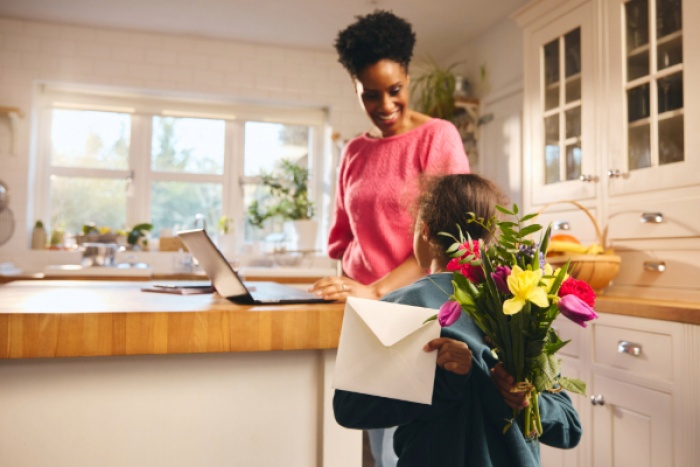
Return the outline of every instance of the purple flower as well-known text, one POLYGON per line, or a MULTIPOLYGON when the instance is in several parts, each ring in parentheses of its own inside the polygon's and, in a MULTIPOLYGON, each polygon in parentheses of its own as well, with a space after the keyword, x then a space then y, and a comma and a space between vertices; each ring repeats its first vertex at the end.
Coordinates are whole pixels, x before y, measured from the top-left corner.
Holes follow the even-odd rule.
POLYGON ((510 293, 507 283, 507 278, 511 273, 511 269, 507 266, 500 265, 490 274, 495 283, 497 288, 501 293, 508 294, 510 293))
POLYGON ((574 294, 564 295, 558 302, 557 301, 560 312, 565 316, 577 324, 585 328, 587 326, 586 322, 598 317, 598 316, 594 309, 574 294))
POLYGON ((459 319, 461 312, 461 307, 459 303, 455 301, 448 301, 443 304, 440 309, 438 315, 438 320, 441 327, 445 327, 449 326, 453 324, 459 319))

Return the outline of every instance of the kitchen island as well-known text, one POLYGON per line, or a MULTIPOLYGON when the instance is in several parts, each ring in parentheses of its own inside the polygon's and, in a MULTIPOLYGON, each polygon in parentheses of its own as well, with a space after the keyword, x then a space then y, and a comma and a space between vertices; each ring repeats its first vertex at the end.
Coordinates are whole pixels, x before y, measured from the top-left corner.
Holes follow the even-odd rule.
POLYGON ((0 287, 0 439, 3 465, 43 465, 186 466, 361 466, 361 432, 339 428, 332 416, 332 375, 343 312, 343 304, 264 306, 238 306, 215 294, 179 295, 141 292, 148 282, 82 281, 15 281, 0 287))

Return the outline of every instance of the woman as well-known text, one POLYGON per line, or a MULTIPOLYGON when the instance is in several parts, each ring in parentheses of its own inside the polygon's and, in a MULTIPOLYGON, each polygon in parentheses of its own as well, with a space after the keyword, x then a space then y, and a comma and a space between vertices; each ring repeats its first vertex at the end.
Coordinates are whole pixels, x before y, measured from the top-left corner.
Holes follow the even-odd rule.
POLYGON ((425 174, 469 173, 469 165, 459 133, 451 123, 409 109, 409 64, 413 54, 415 35, 409 23, 390 12, 378 10, 371 14, 357 17, 357 21, 339 33, 335 45, 341 63, 349 72, 361 105, 374 126, 373 130, 350 141, 345 148, 339 171, 334 218, 329 237, 329 257, 342 260, 342 275, 320 279, 309 290, 329 300, 345 300, 349 295, 375 299, 413 282, 426 274, 413 257, 410 206, 418 194, 420 178, 425 174))
MULTIPOLYGON (((349 73, 361 105, 374 126, 371 131, 352 140, 346 146, 340 166, 333 223, 330 230, 328 249, 330 258, 342 259, 342 274, 317 281, 309 290, 328 300, 345 300, 349 295, 377 299, 424 276, 426 271, 417 264, 412 251, 412 219, 410 207, 418 194, 420 177, 425 174, 468 173, 469 166, 460 137, 454 125, 446 121, 432 118, 409 108, 409 64, 413 54, 415 35, 410 24, 392 13, 378 10, 371 14, 357 17, 357 21, 339 33, 335 45, 341 63, 349 73)), ((397 462, 392 448, 393 430, 369 430, 370 443, 377 467, 389 467, 397 462)))

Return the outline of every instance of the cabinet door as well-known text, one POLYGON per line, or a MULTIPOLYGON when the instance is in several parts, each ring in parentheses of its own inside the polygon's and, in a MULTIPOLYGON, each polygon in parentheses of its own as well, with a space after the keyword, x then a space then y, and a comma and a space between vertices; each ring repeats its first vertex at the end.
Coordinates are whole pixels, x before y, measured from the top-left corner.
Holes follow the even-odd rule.
POLYGON ((642 387, 595 374, 592 394, 599 398, 598 405, 594 406, 592 412, 593 427, 590 433, 593 439, 592 453, 593 459, 592 465, 599 467, 640 467, 673 466, 673 451, 672 398, 670 394, 642 387))
POLYGON ((556 200, 568 199, 579 200, 591 198, 596 195, 596 176, 593 102, 595 69, 593 49, 594 37, 593 5, 589 2, 560 17, 556 21, 533 32, 527 43, 526 59, 528 100, 526 106, 529 112, 532 167, 523 167, 531 180, 530 187, 532 204, 542 204, 556 200))
MULTIPOLYGON (((578 467, 583 465, 582 457, 585 444, 585 440, 582 439, 581 443, 575 449, 561 449, 555 448, 541 444, 540 448, 541 467, 578 467)), ((561 357, 561 368, 562 375, 572 378, 582 378, 579 361, 575 358, 561 357)), ((585 405, 587 402, 586 397, 578 394, 569 393, 573 404, 580 416, 585 437, 588 431, 582 411, 586 409, 585 405)))
POLYGON ((651 190, 698 184, 700 165, 700 132, 696 131, 700 123, 700 90, 693 84, 700 76, 700 53, 697 46, 700 41, 700 30, 693 26, 700 14, 700 3, 696 0, 607 0, 609 53, 607 98, 609 107, 608 144, 609 166, 605 169, 609 178, 609 190, 612 195, 643 192, 651 190))

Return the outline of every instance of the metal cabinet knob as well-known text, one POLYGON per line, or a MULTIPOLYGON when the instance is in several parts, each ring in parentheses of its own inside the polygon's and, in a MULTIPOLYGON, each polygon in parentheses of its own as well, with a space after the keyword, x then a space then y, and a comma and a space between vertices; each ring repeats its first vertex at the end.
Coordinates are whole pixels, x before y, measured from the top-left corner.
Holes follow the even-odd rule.
POLYGON ((597 178, 595 175, 590 175, 582 174, 581 176, 580 174, 579 180, 583 182, 595 182, 597 178))
POLYGON ((645 223, 663 223, 664 221, 663 214, 660 212, 643 212, 640 218, 640 222, 645 223))
POLYGON ((601 405, 599 406, 605 405, 605 402, 604 397, 601 393, 597 395, 591 395, 590 398, 591 404, 595 406, 596 405, 601 405))
POLYGON ((666 265, 664 261, 645 261, 643 264, 643 268, 647 271, 658 272, 660 273, 665 271, 666 269, 666 265))
POLYGON ((642 351, 642 346, 636 343, 625 341, 618 341, 618 352, 626 354, 637 357, 641 355, 642 351))
POLYGON ((607 173, 609 178, 618 178, 623 176, 622 172, 620 170, 616 169, 609 169, 607 173))
POLYGON ((567 231, 571 229, 568 221, 553 221, 552 224, 552 229, 553 231, 562 230, 567 230, 567 231))

